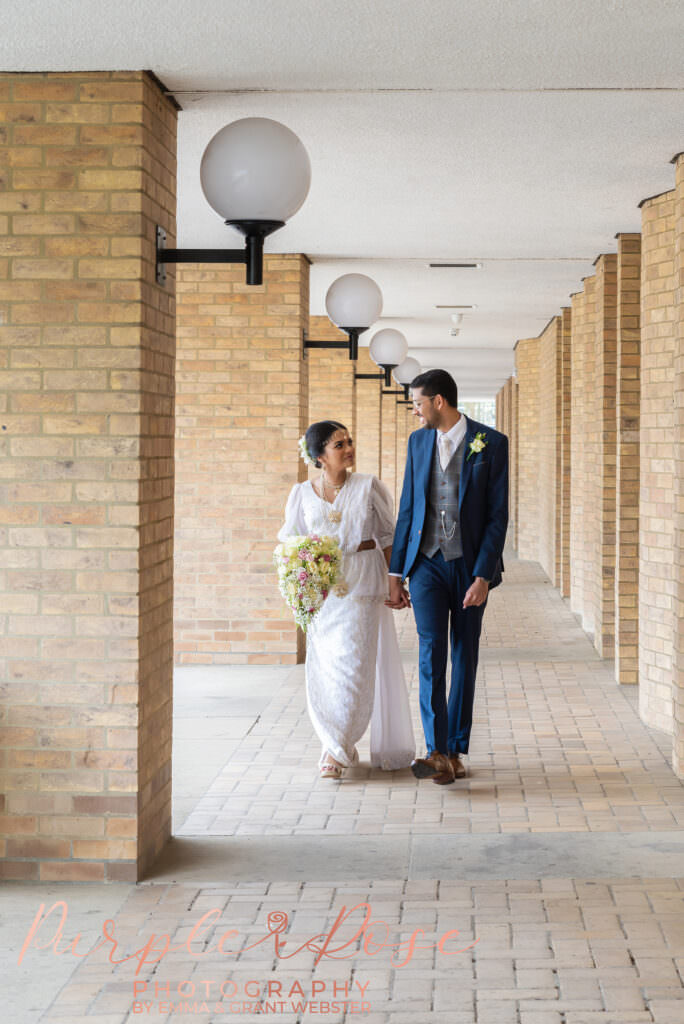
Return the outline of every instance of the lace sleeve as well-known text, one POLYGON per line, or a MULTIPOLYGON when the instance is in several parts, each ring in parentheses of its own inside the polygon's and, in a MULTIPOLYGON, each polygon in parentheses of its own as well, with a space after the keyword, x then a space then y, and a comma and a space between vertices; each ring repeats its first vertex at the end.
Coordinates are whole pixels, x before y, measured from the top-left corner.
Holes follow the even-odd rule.
POLYGON ((289 536, 306 534, 307 531, 302 508, 301 493, 301 486, 297 483, 292 489, 289 495, 286 506, 285 515, 285 521, 278 534, 278 540, 283 541, 289 536))
POLYGON ((392 498, 386 485, 374 477, 371 488, 371 498, 373 509, 373 534, 380 548, 385 549, 392 544, 395 526, 393 504, 392 498))

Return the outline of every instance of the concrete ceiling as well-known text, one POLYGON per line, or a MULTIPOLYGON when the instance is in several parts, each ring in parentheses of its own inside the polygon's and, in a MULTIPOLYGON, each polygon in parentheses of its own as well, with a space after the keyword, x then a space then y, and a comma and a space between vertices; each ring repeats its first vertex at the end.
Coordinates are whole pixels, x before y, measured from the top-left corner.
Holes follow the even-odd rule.
POLYGON ((3 10, 0 67, 10 71, 150 69, 173 91, 183 108, 179 120, 179 246, 228 246, 238 242, 203 200, 198 181, 199 158, 208 140, 224 123, 253 113, 281 120, 300 135, 312 158, 312 191, 299 213, 266 246, 270 251, 305 252, 312 260, 311 310, 322 315, 326 288, 338 274, 356 270, 372 275, 384 291, 386 323, 405 331, 413 354, 426 366, 442 365, 455 372, 463 398, 491 397, 513 368, 512 348, 518 338, 535 335, 581 285, 598 253, 615 251, 615 232, 640 230, 639 200, 673 186, 671 156, 684 148, 684 63, 681 58, 684 12, 679 0, 515 0, 475 3, 470 0, 216 0, 120 1, 114 9, 102 0, 27 0, 3 10), (464 318, 458 339, 449 338, 450 311, 434 309, 447 304, 476 305, 464 318), (482 270, 429 270, 429 260, 481 261, 482 270))

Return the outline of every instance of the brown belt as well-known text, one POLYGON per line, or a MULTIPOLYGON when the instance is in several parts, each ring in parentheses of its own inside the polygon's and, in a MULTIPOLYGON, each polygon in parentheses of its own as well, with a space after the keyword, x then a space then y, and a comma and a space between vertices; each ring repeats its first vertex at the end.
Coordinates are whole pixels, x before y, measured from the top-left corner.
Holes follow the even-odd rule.
POLYGON ((357 552, 368 550, 375 548, 376 544, 375 540, 371 539, 372 540, 367 540, 362 542, 357 549, 357 552))

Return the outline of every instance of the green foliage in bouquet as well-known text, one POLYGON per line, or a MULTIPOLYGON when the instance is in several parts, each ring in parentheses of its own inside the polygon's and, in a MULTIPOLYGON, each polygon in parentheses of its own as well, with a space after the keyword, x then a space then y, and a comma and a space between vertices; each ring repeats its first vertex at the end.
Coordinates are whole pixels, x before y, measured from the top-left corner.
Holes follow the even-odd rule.
POLYGON ((332 590, 338 596, 344 596, 346 589, 341 578, 342 553, 335 537, 307 536, 291 536, 275 548, 274 562, 277 567, 280 592, 293 613, 295 622, 305 631, 332 590))

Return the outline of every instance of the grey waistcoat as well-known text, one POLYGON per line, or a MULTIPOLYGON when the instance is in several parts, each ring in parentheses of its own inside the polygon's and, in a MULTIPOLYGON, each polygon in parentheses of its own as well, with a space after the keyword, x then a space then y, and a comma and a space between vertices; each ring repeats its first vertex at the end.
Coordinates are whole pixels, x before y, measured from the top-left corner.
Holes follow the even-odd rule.
POLYGON ((458 511, 460 477, 463 461, 465 442, 465 436, 451 458, 445 470, 441 468, 439 456, 439 445, 435 442, 430 478, 425 522, 419 551, 430 558, 440 549, 445 560, 449 561, 462 556, 463 552, 458 511), (442 524, 441 510, 445 510, 444 521, 446 536, 442 524))

